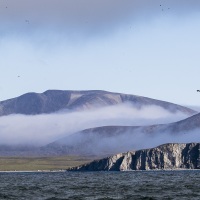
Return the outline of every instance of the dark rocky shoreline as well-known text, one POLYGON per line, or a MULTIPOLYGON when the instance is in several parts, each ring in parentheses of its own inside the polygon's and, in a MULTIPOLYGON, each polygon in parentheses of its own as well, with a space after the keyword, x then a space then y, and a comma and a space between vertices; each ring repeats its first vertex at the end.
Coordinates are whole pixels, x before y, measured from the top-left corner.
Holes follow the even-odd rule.
POLYGON ((160 170, 193 169, 200 169, 200 143, 189 143, 185 144, 169 143, 170 144, 165 144, 154 148, 146 149, 135 151, 129 151, 125 153, 121 153, 105 158, 99 160, 95 160, 90 163, 86 164, 76 167, 71 168, 67 171, 120 171, 143 170, 160 170))

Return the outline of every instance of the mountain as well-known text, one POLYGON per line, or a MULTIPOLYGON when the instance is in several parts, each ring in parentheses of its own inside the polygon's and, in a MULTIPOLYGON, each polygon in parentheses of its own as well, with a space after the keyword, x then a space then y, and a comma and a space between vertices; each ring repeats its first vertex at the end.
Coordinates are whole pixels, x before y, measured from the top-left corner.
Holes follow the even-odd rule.
POLYGON ((30 145, 0 145, 0 156, 4 157, 9 156, 13 157, 20 156, 38 156, 42 155, 38 148, 38 147, 30 145))
POLYGON ((118 152, 128 151, 130 149, 147 148, 158 145, 162 143, 169 142, 173 142, 189 140, 195 140, 194 136, 200 139, 200 114, 196 114, 196 115, 180 121, 168 124, 155 125, 147 126, 107 126, 88 129, 84 130, 61 139, 47 145, 41 148, 43 152, 51 152, 55 154, 67 154, 90 155, 109 155, 114 154, 118 152))
POLYGON ((155 170, 160 169, 164 170, 179 169, 200 169, 200 143, 177 144, 169 143, 171 144, 166 144, 156 147, 157 148, 146 149, 135 151, 130 151, 125 153, 121 153, 102 159, 93 161, 93 162, 69 169, 68 171, 117 171, 140 170, 155 170))
POLYGON ((52 90, 49 90, 43 93, 28 93, 21 96, 0 102, 0 116, 12 114, 19 114, 32 115, 46 113, 51 113, 56 112, 63 109, 74 110, 83 110, 113 105, 129 102, 130 103, 137 108, 147 105, 154 105, 159 106, 171 112, 180 112, 189 116, 196 114, 196 111, 182 106, 167 102, 139 96, 125 94, 115 93, 104 91, 93 90, 89 91, 52 90))
POLYGON ((200 113, 195 115, 194 115, 190 117, 174 123, 169 124, 167 128, 168 130, 169 131, 173 133, 185 132, 190 131, 197 129, 199 129, 200 127, 200 113))

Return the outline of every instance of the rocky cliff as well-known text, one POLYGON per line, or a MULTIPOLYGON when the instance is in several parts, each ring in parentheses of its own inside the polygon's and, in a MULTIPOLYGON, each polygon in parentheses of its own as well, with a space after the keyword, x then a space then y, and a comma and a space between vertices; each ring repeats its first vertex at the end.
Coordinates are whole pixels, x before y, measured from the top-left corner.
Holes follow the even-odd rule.
POLYGON ((171 169, 200 169, 200 143, 177 144, 172 143, 166 144, 159 146, 155 148, 141 150, 135 151, 131 151, 124 153, 117 154, 113 156, 98 160, 96 160, 90 163, 69 169, 68 171, 116 171, 139 170, 147 170, 166 169, 164 170, 171 169))

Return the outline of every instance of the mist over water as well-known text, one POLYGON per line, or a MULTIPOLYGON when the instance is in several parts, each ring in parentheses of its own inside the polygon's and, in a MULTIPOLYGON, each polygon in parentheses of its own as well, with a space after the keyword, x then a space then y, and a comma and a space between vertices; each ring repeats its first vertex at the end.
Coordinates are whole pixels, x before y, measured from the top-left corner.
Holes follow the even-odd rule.
MULTIPOLYGON (((128 131, 129 130, 120 131, 120 127, 118 130, 109 132, 102 129, 102 131, 96 132, 81 133, 75 134, 69 137, 64 138, 55 142, 61 146, 60 150, 64 151, 64 147, 66 147, 66 152, 70 152, 71 154, 92 155, 100 155, 104 157, 110 155, 130 151, 134 151, 143 149, 154 148, 160 145, 168 143, 190 143, 194 142, 195 143, 200 142, 200 129, 196 129, 192 131, 170 132, 166 129, 167 125, 163 127, 159 127, 153 131, 144 131, 144 127, 135 128, 137 129, 128 131), (73 147, 73 150, 70 149, 73 147)), ((53 148, 55 144, 51 144, 49 149, 53 148)), ((54 149, 57 150, 57 147, 54 149)))
POLYGON ((158 106, 146 106, 139 109, 134 108, 129 104, 122 104, 115 106, 110 106, 87 111, 70 111, 63 110, 59 112, 51 114, 31 115, 11 115, 0 117, 0 138, 1 144, 25 144, 40 145, 44 145, 74 133, 88 128, 92 128, 102 126, 121 126, 145 126, 154 124, 158 124, 174 122, 183 119, 187 118, 188 116, 178 112, 176 113, 172 113, 158 106))

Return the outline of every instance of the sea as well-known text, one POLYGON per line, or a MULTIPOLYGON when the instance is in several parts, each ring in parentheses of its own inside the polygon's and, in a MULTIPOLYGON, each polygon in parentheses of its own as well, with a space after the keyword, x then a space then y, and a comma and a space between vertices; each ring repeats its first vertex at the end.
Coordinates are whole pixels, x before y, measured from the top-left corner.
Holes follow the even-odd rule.
POLYGON ((182 200, 186 199, 193 200, 200 200, 200 170, 183 170, 177 171, 138 171, 116 172, 0 172, 0 199, 29 200, 61 200, 65 199, 74 200, 112 200, 116 199, 145 200, 168 200, 173 199, 182 200))

